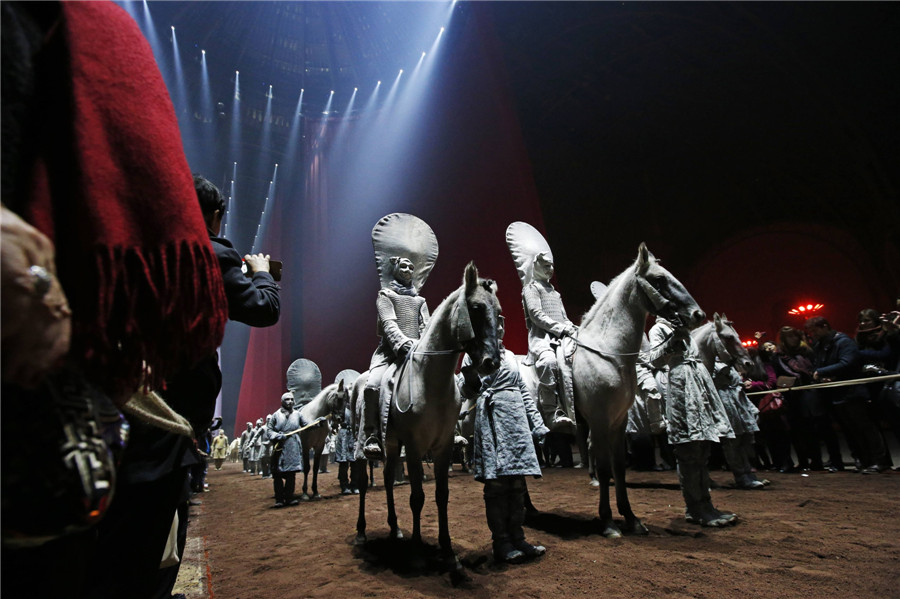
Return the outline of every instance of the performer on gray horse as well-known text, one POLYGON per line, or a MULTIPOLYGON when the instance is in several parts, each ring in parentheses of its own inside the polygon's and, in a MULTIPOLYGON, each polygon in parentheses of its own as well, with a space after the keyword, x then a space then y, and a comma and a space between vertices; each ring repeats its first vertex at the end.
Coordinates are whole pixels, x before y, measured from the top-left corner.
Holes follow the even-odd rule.
MULTIPOLYGON (((487 521, 492 534, 493 553, 496 560, 509 563, 517 563, 545 554, 544 546, 528 544, 522 527, 525 515, 526 476, 542 477, 533 440, 542 442, 548 430, 526 386, 519 377, 519 365, 515 355, 501 345, 502 359, 499 369, 493 374, 481 379, 472 366, 468 354, 464 357, 463 368, 457 378, 462 396, 469 399, 477 398, 474 422, 474 443, 473 470, 475 479, 484 483, 484 497, 487 521)), ((503 337, 502 324, 497 337, 503 337)))
POLYGON ((576 434, 573 385, 571 370, 571 357, 578 328, 568 317, 559 294, 550 282, 554 272, 554 263, 552 253, 545 239, 536 229, 524 222, 514 222, 507 229, 506 240, 523 284, 522 298, 526 324, 528 328, 528 353, 522 364, 534 367, 539 381, 537 400, 542 411, 553 410, 548 425, 551 430, 576 434))
POLYGON ((397 361, 402 362, 418 340, 429 319, 429 311, 424 297, 420 296, 413 280, 415 273, 414 263, 409 258, 394 256, 390 258, 393 280, 379 291, 376 303, 378 315, 378 331, 381 341, 371 360, 363 399, 365 406, 363 413, 362 431, 366 435, 363 452, 368 459, 385 459, 381 439, 385 429, 390 407, 390 393, 381 394, 383 383, 387 383, 395 371, 397 361))

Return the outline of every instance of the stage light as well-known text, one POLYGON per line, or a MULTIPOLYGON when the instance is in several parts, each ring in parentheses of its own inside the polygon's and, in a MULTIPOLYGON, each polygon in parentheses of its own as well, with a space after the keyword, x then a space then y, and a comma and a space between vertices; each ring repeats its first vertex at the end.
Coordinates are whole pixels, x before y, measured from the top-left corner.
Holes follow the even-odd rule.
POLYGON ((421 55, 422 59, 423 58, 426 56, 426 52, 424 50, 421 55))
POLYGON ((171 26, 171 30, 174 32, 175 31, 175 27, 173 26, 171 26))
POLYGON ((809 316, 819 311, 824 308, 824 304, 820 303, 809 303, 805 304, 802 304, 788 311, 788 315, 802 315, 809 316))
POLYGON ((201 50, 201 52, 205 57, 205 52, 206 54, 205 50, 201 50))

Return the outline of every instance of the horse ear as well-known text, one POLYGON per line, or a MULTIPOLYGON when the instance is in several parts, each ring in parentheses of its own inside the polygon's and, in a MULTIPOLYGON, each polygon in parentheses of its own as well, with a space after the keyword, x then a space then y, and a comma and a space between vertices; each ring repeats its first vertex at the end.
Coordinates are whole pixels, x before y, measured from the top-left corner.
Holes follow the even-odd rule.
POLYGON ((474 291, 478 283, 478 272, 474 262, 469 262, 466 267, 464 274, 465 294, 468 295, 474 291))
POLYGON ((452 308, 450 316, 451 332, 454 338, 460 342, 467 342, 475 337, 474 329, 472 325, 466 301, 466 294, 460 293, 452 308))
POLYGON ((650 260, 652 256, 645 242, 641 242, 641 243, 638 249, 638 256, 636 262, 636 268, 638 272, 644 272, 649 266, 650 260))
POLYGON ((723 323, 725 323, 729 322, 729 320, 727 316, 723 313, 721 315, 721 319, 723 323))
POLYGON ((337 390, 338 392, 342 392, 344 389, 344 380, 342 379, 341 378, 338 382, 338 386, 337 390))

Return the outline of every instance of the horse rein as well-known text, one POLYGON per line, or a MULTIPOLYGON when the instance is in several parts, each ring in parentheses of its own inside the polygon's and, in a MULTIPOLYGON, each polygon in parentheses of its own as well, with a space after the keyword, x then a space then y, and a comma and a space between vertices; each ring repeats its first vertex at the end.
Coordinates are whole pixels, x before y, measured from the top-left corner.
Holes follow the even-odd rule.
POLYGON ((674 331, 666 334, 663 340, 658 344, 649 348, 645 353, 642 349, 636 352, 619 353, 604 351, 587 344, 579 340, 576 335, 573 339, 577 345, 598 354, 602 356, 635 356, 652 351, 664 345, 674 336, 674 331))

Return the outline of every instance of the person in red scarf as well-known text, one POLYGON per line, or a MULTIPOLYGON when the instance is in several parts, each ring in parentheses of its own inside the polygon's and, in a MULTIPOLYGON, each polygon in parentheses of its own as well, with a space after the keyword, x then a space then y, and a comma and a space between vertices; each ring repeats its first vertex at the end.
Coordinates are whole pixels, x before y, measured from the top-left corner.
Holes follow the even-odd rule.
MULTIPOLYGON (((30 430, 31 444, 13 445, 9 432, 21 427, 20 412, 46 410, 46 383, 62 371, 75 373, 80 383, 122 407, 136 390, 165 389, 167 381, 214 354, 222 339, 228 312, 220 268, 205 230, 171 101, 150 48, 132 18, 112 2, 2 3, 2 51, 3 401, 3 478, 4 513, 3 596, 79 596, 97 532, 91 527, 106 509, 106 503, 86 516, 77 533, 48 535, 49 541, 28 548, 8 544, 7 524, 19 525, 30 519, 50 520, 55 510, 7 518, 6 501, 20 491, 7 478, 14 461, 31 462, 33 478, 47 477, 46 465, 35 457, 57 449, 53 442, 34 442, 48 427, 30 430)), ((145 565, 106 563, 106 570, 123 569, 135 587, 92 596, 141 596, 145 565)), ((172 514, 160 533, 128 540, 156 554, 155 574, 172 514)), ((170 475, 156 500, 178 495, 181 480, 170 475)), ((44 506, 48 497, 34 496, 34 504, 44 506)))

